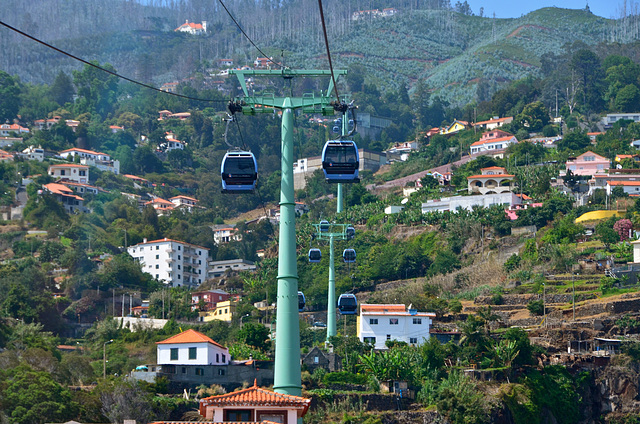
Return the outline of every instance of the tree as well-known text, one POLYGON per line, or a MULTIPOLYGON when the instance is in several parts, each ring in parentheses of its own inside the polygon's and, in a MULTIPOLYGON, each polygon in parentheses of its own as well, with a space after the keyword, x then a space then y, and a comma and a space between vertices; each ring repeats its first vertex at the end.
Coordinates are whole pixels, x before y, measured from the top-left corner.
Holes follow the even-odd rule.
POLYGON ((624 241, 630 239, 630 233, 633 228, 633 223, 628 219, 620 219, 614 224, 613 228, 619 236, 620 241, 624 241))
POLYGON ((623 112, 630 113, 635 111, 640 103, 640 90, 637 86, 633 84, 629 84, 618 91, 614 103, 615 107, 618 111, 623 112))
POLYGON ((600 60, 596 54, 590 50, 586 49, 580 49, 574 53, 571 59, 570 66, 571 70, 576 74, 580 83, 580 87, 582 94, 582 104, 589 110, 598 110, 601 103, 601 96, 600 94, 603 75, 601 68, 600 60))
POLYGON ((238 341, 242 342, 250 346, 257 348, 262 351, 268 351, 270 346, 269 337, 269 330, 263 325, 247 322, 242 325, 242 327, 238 333, 238 341))
MULTIPOLYGON (((81 98, 76 104, 76 110, 77 114, 86 112, 97 113, 104 119, 112 112, 117 99, 118 83, 118 77, 89 65, 85 65, 81 71, 73 71, 74 84, 78 90, 78 94, 81 98)), ((112 65, 104 63, 103 68, 115 73, 116 71, 112 65)), ((93 64, 100 66, 98 62, 92 61, 93 64)))
POLYGON ((548 124, 550 120, 549 114, 547 109, 541 101, 535 101, 537 102, 530 103, 525 106, 523 110, 516 118, 517 123, 522 127, 526 128, 530 132, 534 132, 542 130, 542 128, 548 124))
POLYGON ((3 71, 0 71, 0 99, 3 99, 0 102, 0 124, 4 124, 6 122, 12 122, 17 117, 20 106, 20 91, 19 80, 10 76, 9 74, 3 71))
POLYGON ((75 417, 79 408, 78 404, 73 401, 70 391, 54 381, 51 373, 43 371, 35 371, 25 365, 19 365, 16 369, 9 371, 5 370, 5 383, 1 398, 4 411, 11 418, 11 422, 17 424, 41 424, 47 422, 64 422, 75 417))
POLYGON ((61 106, 62 106, 69 102, 72 102, 75 91, 73 86, 72 79, 67 74, 60 70, 53 83, 50 87, 50 94, 53 100, 61 106))
POLYGON ((611 244, 617 243, 620 239, 620 235, 613 228, 609 221, 600 221, 596 226, 596 237, 603 243, 604 243, 606 248, 609 249, 611 244))

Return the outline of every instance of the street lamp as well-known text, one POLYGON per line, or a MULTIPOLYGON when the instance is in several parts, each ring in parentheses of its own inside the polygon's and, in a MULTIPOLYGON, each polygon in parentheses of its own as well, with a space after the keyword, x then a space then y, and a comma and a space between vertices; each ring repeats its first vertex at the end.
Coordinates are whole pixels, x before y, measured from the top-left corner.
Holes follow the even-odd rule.
POLYGON ((108 341, 103 343, 103 378, 106 378, 106 345, 109 344, 113 343, 114 340, 112 339, 108 341))
POLYGON ((247 314, 243 315, 240 319, 241 327, 242 329, 243 323, 243 319, 250 316, 250 314, 247 314))

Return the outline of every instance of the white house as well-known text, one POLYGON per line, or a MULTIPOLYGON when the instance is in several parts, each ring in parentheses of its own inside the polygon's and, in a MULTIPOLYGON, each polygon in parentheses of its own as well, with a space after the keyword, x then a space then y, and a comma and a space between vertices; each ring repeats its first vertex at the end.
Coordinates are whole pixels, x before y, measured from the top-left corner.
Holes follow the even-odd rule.
POLYGON ((516 175, 508 174, 507 175, 506 168, 494 166, 494 167, 481 168, 481 174, 467 177, 468 181, 468 189, 469 193, 483 194, 488 194, 508 192, 512 192, 512 183, 516 175))
POLYGON ((484 121, 477 122, 473 124, 473 128, 479 128, 488 130, 492 130, 502 126, 510 123, 513 121, 513 117, 504 117, 506 118, 493 117, 492 119, 484 121))
POLYGON ((216 278, 222 276, 228 270, 237 272, 244 271, 255 271, 257 268, 254 262, 240 258, 236 259, 217 261, 211 261, 209 264, 208 278, 216 278))
POLYGON ((515 136, 500 130, 494 130, 494 131, 483 133, 481 139, 471 144, 470 151, 471 154, 475 154, 497 150, 506 149, 509 145, 519 143, 515 136))
POLYGON ((178 195, 180 196, 175 196, 169 199, 170 202, 174 204, 176 208, 180 208, 190 212, 194 211, 192 210, 197 207, 198 200, 194 198, 182 195, 178 195))
POLYGON ((192 329, 190 329, 157 343, 157 365, 228 365, 230 360, 229 352, 227 348, 217 343, 207 336, 192 329))
POLYGON ((476 206, 487 208, 493 205, 502 205, 506 207, 522 204, 522 198, 512 192, 505 192, 501 193, 489 194, 482 195, 460 196, 447 197, 429 200, 422 204, 422 213, 439 212, 447 211, 456 212, 459 208, 471 211, 475 205, 476 206))
POLYGON ((142 271, 150 274, 158 280, 174 287, 200 285, 207 277, 207 269, 209 249, 200 246, 165 238, 148 242, 145 238, 142 243, 130 247, 126 250, 133 258, 142 264, 142 271))
POLYGON ((50 165, 48 169, 48 174, 52 177, 58 179, 68 180, 76 182, 85 184, 89 182, 89 166, 85 165, 73 164, 58 164, 56 165, 50 165))
POLYGON ((80 159, 80 164, 85 165, 94 166, 102 171, 111 172, 119 175, 120 165, 119 160, 112 160, 108 154, 79 148, 72 148, 59 152, 59 156, 72 161, 77 155, 80 159))
POLYGON ((214 243, 218 245, 232 241, 238 241, 242 239, 241 235, 237 233, 237 228, 227 227, 225 228, 212 228, 214 233, 214 243))
POLYGON ((394 340, 416 345, 421 344, 430 338, 430 330, 435 313, 418 312, 410 307, 406 308, 404 304, 360 304, 360 314, 357 318, 357 336, 360 341, 370 343, 376 349, 386 349, 385 342, 394 340))
POLYGON ((207 22, 203 21, 199 24, 192 22, 190 23, 187 19, 184 24, 181 25, 173 31, 179 32, 183 32, 188 33, 194 35, 198 35, 203 34, 207 32, 207 22))
POLYGON ((13 134, 18 134, 29 133, 29 129, 21 126, 17 124, 4 124, 0 125, 0 136, 9 136, 13 134))
POLYGON ((67 212, 72 213, 85 213, 90 211, 84 207, 84 199, 76 194, 73 190, 61 184, 55 183, 50 183, 43 186, 43 190, 51 194, 60 202, 61 202, 67 212))
POLYGON ((36 160, 43 163, 45 156, 45 152, 43 148, 31 145, 23 150, 20 155, 27 160, 36 160))

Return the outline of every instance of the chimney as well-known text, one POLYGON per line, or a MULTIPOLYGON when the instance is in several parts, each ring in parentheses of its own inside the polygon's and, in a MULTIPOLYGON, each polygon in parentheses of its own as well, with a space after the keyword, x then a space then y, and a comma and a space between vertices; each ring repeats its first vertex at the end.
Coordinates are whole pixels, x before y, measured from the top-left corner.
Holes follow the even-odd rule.
POLYGON ((143 243, 147 243, 147 238, 143 238, 143 243))
POLYGON ((202 27, 204 32, 207 32, 207 21, 202 21, 202 27))

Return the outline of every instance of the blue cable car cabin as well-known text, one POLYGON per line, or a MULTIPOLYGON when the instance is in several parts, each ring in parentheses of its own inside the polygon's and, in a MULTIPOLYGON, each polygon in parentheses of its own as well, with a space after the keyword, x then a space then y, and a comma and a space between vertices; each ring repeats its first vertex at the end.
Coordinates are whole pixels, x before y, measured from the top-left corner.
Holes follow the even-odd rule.
POLYGON ((325 179, 329 183, 352 183, 359 182, 358 174, 359 170, 359 160, 358 149, 355 143, 349 140, 330 140, 325 143, 322 154, 322 163, 325 179))
POLYGON ((330 225, 328 221, 324 220, 322 220, 319 227, 321 232, 327 232, 329 231, 329 227, 330 225))
POLYGON ((355 263, 356 261, 356 253, 354 249, 348 248, 350 249, 345 249, 343 252, 343 259, 345 263, 355 263))
POLYGON ((338 303, 338 309, 342 315, 355 315, 357 312, 357 300, 355 295, 350 293, 344 293, 339 296, 338 303))
POLYGON ((298 308, 299 312, 303 312, 304 309, 306 304, 306 299, 302 291, 298 291, 298 308))
POLYGON ((322 255, 320 250, 321 249, 313 248, 309 250, 308 255, 309 262, 313 263, 317 263, 321 262, 322 255))
POLYGON ((346 229, 346 238, 349 240, 353 239, 355 236, 355 228, 351 226, 348 226, 346 229))
POLYGON ((223 159, 221 167, 222 191, 229 193, 240 193, 254 190, 256 183, 258 171, 257 163, 255 157, 251 152, 245 151, 232 151, 226 153, 223 159))

